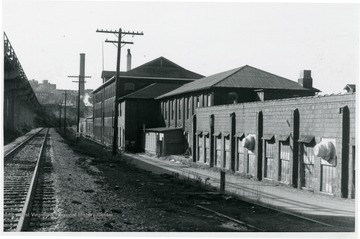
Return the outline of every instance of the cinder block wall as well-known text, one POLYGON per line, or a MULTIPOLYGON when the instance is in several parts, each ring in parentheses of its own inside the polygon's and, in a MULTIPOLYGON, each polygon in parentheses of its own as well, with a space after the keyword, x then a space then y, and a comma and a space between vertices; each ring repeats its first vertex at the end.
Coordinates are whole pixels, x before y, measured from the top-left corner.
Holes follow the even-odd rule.
MULTIPOLYGON (((214 132, 231 133, 231 127, 230 114, 235 113, 235 133, 255 134, 258 144, 256 144, 255 154, 262 154, 257 156, 257 172, 256 179, 261 180, 264 175, 264 153, 265 141, 262 139, 263 135, 274 135, 276 137, 282 135, 289 135, 290 139, 291 153, 290 168, 291 174, 290 186, 302 188, 301 167, 301 163, 302 157, 299 149, 302 145, 298 141, 299 137, 306 135, 314 136, 314 145, 320 142, 322 138, 327 138, 335 140, 337 161, 334 178, 335 182, 333 186, 333 195, 340 197, 353 197, 354 193, 353 178, 354 157, 353 152, 355 145, 355 94, 341 94, 287 99, 247 103, 200 108, 195 108, 196 120, 196 131, 191 133, 193 134, 197 131, 206 131, 210 132, 210 116, 213 115, 214 119, 214 132)), ((316 158, 314 164, 314 192, 321 192, 321 158, 316 158)), ((279 161, 279 142, 276 140, 276 154, 278 157, 274 159, 279 161)), ((236 154, 231 156, 231 161, 234 162, 236 154)), ((231 143, 231 147, 236 147, 235 143, 231 143)), ((215 153, 212 146, 212 154, 215 153)), ((276 178, 272 181, 278 181, 276 178)))

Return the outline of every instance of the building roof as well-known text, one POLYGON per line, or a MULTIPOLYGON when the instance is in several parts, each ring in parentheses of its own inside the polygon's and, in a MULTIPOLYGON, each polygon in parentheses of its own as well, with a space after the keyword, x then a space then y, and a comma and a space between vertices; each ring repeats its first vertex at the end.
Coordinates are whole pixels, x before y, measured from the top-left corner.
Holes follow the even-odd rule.
POLYGON ((160 83, 154 83, 141 89, 126 95, 120 98, 119 100, 132 99, 154 99, 159 96, 164 94, 177 88, 181 86, 183 84, 178 84, 160 83))
POLYGON ((248 65, 227 71, 216 74, 191 82, 180 87, 170 92, 157 98, 159 99, 180 94, 202 90, 213 88, 239 88, 262 89, 276 89, 289 90, 320 91, 314 88, 310 89, 302 87, 299 83, 290 80, 261 70, 248 65))
MULTIPOLYGON (((176 81, 182 80, 187 81, 199 79, 204 77, 204 76, 188 70, 178 65, 163 57, 160 57, 137 67, 129 71, 125 72, 121 71, 120 74, 120 78, 137 79, 146 79, 150 80, 154 79, 165 80, 178 80, 176 81)), ((116 71, 103 71, 101 77, 107 79, 104 83, 93 91, 94 94, 101 88, 110 84, 114 81, 116 75, 116 71)))
POLYGON ((178 130, 182 130, 181 126, 180 128, 163 127, 158 127, 160 128, 146 128, 145 131, 148 132, 164 132, 178 130))
MULTIPOLYGON (((171 78, 175 78, 196 79, 203 78, 204 76, 188 70, 161 56, 161 57, 155 59, 151 61, 130 70, 125 72, 123 71, 120 72, 120 77, 134 76, 139 77, 152 77, 171 78)), ((108 79, 116 75, 116 71, 103 71, 101 76, 102 78, 106 77, 108 79)))

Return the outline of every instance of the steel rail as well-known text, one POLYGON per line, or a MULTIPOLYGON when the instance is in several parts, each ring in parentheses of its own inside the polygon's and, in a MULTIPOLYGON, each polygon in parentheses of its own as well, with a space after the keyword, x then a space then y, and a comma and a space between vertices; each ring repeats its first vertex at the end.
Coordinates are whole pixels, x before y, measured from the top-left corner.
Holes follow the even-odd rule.
POLYGON ((21 231, 25 231, 27 229, 30 217, 30 212, 32 207, 33 199, 35 195, 35 192, 38 179, 39 173, 43 159, 43 155, 45 151, 48 133, 50 129, 47 129, 44 139, 44 140, 41 146, 40 153, 38 157, 35 169, 32 178, 26 198, 21 214, 19 220, 16 230, 17 232, 21 231))
POLYGON ((20 149, 24 147, 27 143, 41 132, 44 128, 41 128, 39 131, 34 134, 30 136, 14 148, 4 156, 4 161, 6 161, 13 157, 20 149))

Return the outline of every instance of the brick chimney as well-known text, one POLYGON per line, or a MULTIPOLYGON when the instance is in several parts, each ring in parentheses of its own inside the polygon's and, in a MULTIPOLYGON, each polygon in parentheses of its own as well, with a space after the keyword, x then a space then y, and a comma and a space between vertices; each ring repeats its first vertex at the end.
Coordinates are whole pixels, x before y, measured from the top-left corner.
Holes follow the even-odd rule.
POLYGON ((128 49, 127 58, 127 71, 130 71, 131 69, 131 63, 132 57, 130 51, 130 49, 128 49))
POLYGON ((298 83, 301 85, 305 88, 307 88, 311 89, 312 87, 313 80, 311 76, 311 70, 303 70, 301 71, 300 72, 300 78, 298 79, 298 83))

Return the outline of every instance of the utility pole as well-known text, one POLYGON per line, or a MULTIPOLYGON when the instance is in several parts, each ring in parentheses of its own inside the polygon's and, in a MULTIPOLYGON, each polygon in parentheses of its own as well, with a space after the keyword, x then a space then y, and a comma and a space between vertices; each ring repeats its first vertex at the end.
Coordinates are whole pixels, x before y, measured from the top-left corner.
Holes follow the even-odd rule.
POLYGON ((60 102, 59 109, 59 130, 61 130, 61 117, 62 109, 62 105, 60 102))
POLYGON ((64 117, 64 135, 66 139, 66 119, 67 121, 66 113, 67 109, 66 105, 67 97, 67 90, 65 90, 65 102, 64 117))
POLYGON ((115 109, 114 108, 115 113, 114 120, 114 126, 112 154, 115 155, 117 154, 117 150, 118 128, 118 117, 119 113, 118 108, 118 104, 117 104, 119 97, 119 91, 120 69, 121 49, 124 45, 129 44, 133 44, 133 42, 130 42, 122 41, 122 37, 126 35, 144 35, 143 32, 137 32, 123 31, 120 27, 118 31, 114 30, 98 30, 97 28, 96 32, 103 33, 112 33, 116 35, 118 39, 116 40, 118 41, 105 40, 105 42, 109 43, 113 43, 117 48, 117 64, 116 69, 115 90, 115 101, 114 105, 115 109), (117 45, 114 44, 117 43, 117 45))
POLYGON ((91 76, 85 76, 85 55, 84 53, 80 53, 80 74, 77 76, 67 76, 70 78, 76 78, 80 79, 77 81, 73 81, 73 82, 78 83, 78 88, 77 107, 77 141, 79 138, 80 129, 79 131, 80 118, 80 98, 81 94, 84 94, 84 84, 86 83, 84 79, 87 78, 91 78, 91 76))

